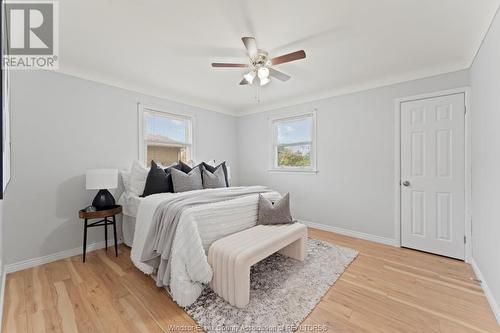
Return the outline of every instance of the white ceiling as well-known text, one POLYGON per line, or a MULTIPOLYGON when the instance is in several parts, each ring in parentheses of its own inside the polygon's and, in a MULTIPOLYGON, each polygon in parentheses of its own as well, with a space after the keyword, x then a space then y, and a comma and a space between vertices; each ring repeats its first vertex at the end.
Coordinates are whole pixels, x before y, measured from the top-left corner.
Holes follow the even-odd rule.
POLYGON ((442 73, 468 68, 499 5, 500 0, 259 0, 248 1, 227 0, 60 0, 60 72, 194 105, 217 111, 235 114, 245 114, 442 73), (306 59, 275 67, 293 77, 287 82, 273 81, 260 90, 261 102, 255 100, 257 86, 238 86, 245 69, 211 69, 210 62, 247 62, 241 36, 255 36, 259 48, 269 51, 272 57, 304 48, 307 55, 306 59))

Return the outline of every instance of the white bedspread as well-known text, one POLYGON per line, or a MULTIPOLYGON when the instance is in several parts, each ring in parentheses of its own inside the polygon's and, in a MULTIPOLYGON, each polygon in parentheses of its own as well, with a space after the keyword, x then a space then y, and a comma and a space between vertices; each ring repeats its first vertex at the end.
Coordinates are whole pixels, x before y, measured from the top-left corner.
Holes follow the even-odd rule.
MULTIPOLYGON (((181 216, 172 247, 172 266, 170 290, 175 301, 182 306, 187 306, 197 299, 204 287, 212 279, 212 270, 208 263, 206 255, 209 247, 214 241, 231 234, 250 228, 256 224, 257 218, 258 195, 251 195, 227 201, 201 205, 187 209, 181 216)), ((140 270, 147 274, 154 274, 152 267, 140 261, 140 253, 142 253, 149 230, 152 224, 152 219, 157 206, 162 202, 190 192, 183 193, 165 193, 152 195, 142 199, 138 210, 133 244, 131 254, 131 259, 140 270)), ((281 196, 276 192, 271 192, 263 195, 272 200, 277 200, 281 196)), ((198 190, 202 191, 213 191, 211 190, 198 190)))

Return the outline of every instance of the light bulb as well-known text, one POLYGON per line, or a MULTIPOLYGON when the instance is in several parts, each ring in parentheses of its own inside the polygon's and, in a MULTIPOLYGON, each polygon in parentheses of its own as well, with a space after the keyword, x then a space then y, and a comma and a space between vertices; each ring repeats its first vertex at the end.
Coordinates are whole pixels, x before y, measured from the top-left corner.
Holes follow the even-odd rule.
POLYGON ((262 67, 258 69, 258 77, 261 79, 268 78, 269 74, 269 69, 266 67, 262 67))
POLYGON ((256 75, 255 71, 252 71, 244 75, 244 79, 250 84, 252 84, 253 81, 256 75))
POLYGON ((264 78, 260 78, 260 86, 263 86, 267 84, 271 81, 269 78, 265 77, 264 78))

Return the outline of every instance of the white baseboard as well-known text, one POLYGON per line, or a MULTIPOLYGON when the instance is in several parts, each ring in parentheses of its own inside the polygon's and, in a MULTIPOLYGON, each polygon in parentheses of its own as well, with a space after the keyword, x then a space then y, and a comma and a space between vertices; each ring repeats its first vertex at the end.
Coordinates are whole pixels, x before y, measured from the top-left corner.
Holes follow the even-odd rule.
MULTIPOLYGON (((4 275, 10 273, 22 270, 41 265, 55 261, 82 254, 82 247, 80 247, 71 249, 36 258, 34 258, 7 265, 4 268, 4 275)), ((87 245, 87 253, 100 249, 105 248, 105 241, 101 241, 87 245)), ((108 240, 108 245, 111 244, 113 248, 114 244, 114 240, 108 240)), ((122 240, 117 243, 122 243, 122 240)))
POLYGON ((481 281, 481 286, 493 312, 498 323, 500 326, 500 307, 489 288, 485 279, 477 264, 474 259, 475 258, 472 258, 471 263, 471 265, 475 274, 477 278, 477 279, 481 281))
POLYGON ((312 222, 303 220, 298 221, 310 227, 322 230, 340 234, 347 236, 358 238, 383 244, 397 247, 401 247, 400 246, 396 239, 388 238, 374 235, 360 232, 338 227, 322 224, 312 222))

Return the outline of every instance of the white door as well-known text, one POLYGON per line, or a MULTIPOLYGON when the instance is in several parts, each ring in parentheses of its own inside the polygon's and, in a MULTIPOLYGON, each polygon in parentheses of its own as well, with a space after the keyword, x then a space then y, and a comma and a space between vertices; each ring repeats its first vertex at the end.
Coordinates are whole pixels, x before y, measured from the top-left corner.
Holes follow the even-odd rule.
POLYGON ((401 103, 401 226, 402 246, 464 260, 465 250, 465 97, 463 93, 401 103))

